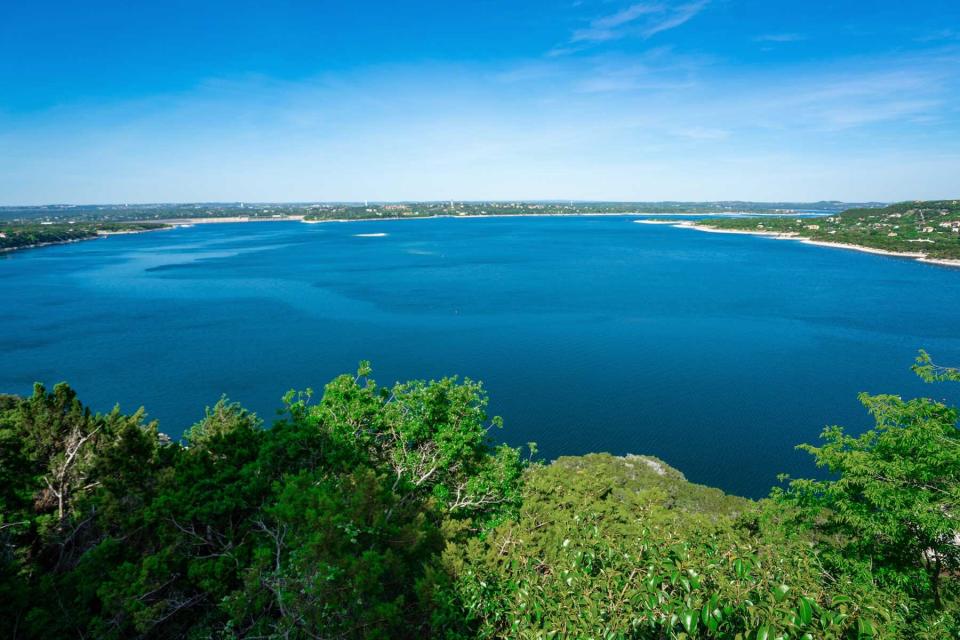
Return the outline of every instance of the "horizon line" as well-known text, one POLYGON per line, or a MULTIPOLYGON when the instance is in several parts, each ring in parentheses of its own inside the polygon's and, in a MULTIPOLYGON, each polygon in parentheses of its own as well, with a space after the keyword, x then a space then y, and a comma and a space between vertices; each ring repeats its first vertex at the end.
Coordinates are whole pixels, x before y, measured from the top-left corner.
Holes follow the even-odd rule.
POLYGON ((351 205, 438 204, 448 203, 461 204, 491 204, 514 203, 547 204, 712 204, 736 203, 757 204, 815 204, 824 203, 847 204, 890 204, 904 202, 920 202, 960 200, 960 198, 911 198, 900 200, 848 200, 840 199, 784 200, 719 199, 693 200, 660 199, 656 200, 539 198, 471 199, 442 198, 432 199, 407 199, 389 200, 385 199, 351 200, 224 200, 190 201, 118 202, 60 202, 0 204, 0 209, 29 208, 133 207, 240 205, 260 206, 269 205, 295 206, 302 205, 351 205))

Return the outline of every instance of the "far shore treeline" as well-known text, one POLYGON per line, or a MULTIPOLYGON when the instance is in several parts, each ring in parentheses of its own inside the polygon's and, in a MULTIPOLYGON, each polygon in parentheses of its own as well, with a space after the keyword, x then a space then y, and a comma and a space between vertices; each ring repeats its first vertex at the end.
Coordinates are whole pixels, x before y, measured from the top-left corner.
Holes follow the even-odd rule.
MULTIPOLYGON (((877 424, 861 436, 830 426, 818 446, 802 445, 829 480, 788 479, 758 502, 687 482, 680 473, 654 457, 598 454, 538 462, 534 451, 497 444, 501 420, 488 417, 482 384, 453 378, 380 387, 372 380, 370 366, 363 362, 356 374, 339 376, 318 393, 290 391, 272 427, 225 397, 207 409, 179 443, 171 441, 142 412, 93 414, 66 384, 35 387, 32 397, 0 396, 0 635, 5 638, 733 638, 748 640, 835 638, 948 638, 960 636, 960 435, 957 408, 929 399, 863 394, 860 399, 877 424)), ((928 382, 960 382, 960 370, 938 366, 922 351, 913 370, 928 382)))
POLYGON ((912 201, 883 206, 877 203, 846 204, 837 202, 796 203, 710 202, 451 202, 368 203, 188 204, 0 207, 0 251, 94 238, 99 235, 157 230, 192 221, 251 221, 300 220, 310 222, 429 218, 441 216, 456 217, 616 214, 712 216, 702 225, 724 230, 771 234, 884 251, 911 257, 924 257, 955 266, 960 264, 960 200, 912 201))

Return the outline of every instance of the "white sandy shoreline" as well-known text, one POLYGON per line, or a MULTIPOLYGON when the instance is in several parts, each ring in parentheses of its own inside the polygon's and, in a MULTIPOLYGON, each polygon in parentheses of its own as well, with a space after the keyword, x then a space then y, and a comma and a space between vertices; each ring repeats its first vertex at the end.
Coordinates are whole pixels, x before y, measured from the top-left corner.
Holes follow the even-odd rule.
POLYGON ((942 266, 960 268, 960 260, 930 258, 923 252, 898 252, 845 243, 812 240, 795 233, 765 232, 763 231, 720 229, 702 225, 692 221, 684 221, 672 225, 677 228, 693 229, 704 232, 764 236, 779 240, 793 240, 805 244, 823 247, 851 250, 878 255, 913 259, 920 262, 942 266))
POLYGON ((171 225, 178 226, 201 224, 224 223, 267 222, 278 222, 303 221, 304 215, 288 215, 281 217, 239 216, 221 217, 178 218, 167 219, 149 220, 137 220, 134 222, 154 222, 171 225))

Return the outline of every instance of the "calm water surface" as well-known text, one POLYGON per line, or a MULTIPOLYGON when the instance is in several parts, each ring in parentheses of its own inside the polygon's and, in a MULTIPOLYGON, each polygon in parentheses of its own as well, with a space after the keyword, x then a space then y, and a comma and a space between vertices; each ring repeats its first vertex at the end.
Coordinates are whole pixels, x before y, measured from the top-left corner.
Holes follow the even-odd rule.
POLYGON ((943 361, 960 362, 960 271, 903 260, 747 236, 711 234, 665 226, 636 224, 626 217, 445 219, 304 225, 299 223, 214 224, 23 251, 0 258, 0 392, 28 393, 33 382, 69 381, 96 410, 145 408, 167 433, 177 436, 224 392, 270 421, 286 389, 316 387, 368 358, 380 383, 457 374, 483 380, 507 426, 496 436, 516 445, 536 440, 545 458, 596 451, 647 453, 662 457, 693 480, 751 496, 765 495, 778 473, 813 474, 806 455, 792 450, 796 443, 814 440, 825 425, 839 423, 857 430, 870 424, 855 397, 861 391, 957 398, 951 387, 921 385, 908 370, 917 349, 923 346, 943 361))

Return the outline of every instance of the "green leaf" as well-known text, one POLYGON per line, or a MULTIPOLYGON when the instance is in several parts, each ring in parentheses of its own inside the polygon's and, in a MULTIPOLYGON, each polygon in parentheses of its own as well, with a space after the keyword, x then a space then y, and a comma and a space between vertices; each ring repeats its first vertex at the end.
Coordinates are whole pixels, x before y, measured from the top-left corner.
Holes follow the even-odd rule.
POLYGON ((717 618, 714 614, 710 607, 710 603, 709 602, 703 606, 701 613, 702 622, 712 631, 716 631, 719 625, 717 618))
POLYGON ((774 597, 777 603, 781 603, 785 598, 787 593, 790 589, 790 587, 784 584, 780 584, 774 591, 774 597))
POLYGON ((813 612, 812 601, 806 597, 800 597, 797 612, 800 626, 807 626, 812 620, 813 612))

